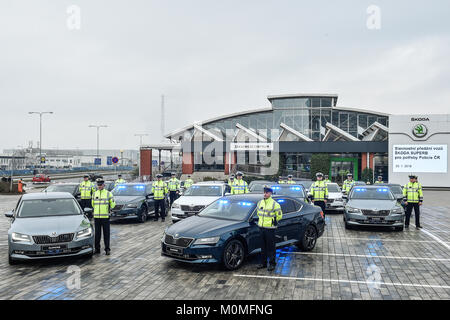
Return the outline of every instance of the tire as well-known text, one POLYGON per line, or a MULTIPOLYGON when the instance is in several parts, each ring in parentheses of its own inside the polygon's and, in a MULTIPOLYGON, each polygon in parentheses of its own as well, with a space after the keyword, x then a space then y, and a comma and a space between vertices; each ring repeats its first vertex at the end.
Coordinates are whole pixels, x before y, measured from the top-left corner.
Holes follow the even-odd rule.
POLYGON ((142 208, 141 213, 138 217, 138 221, 141 223, 145 223, 147 219, 147 216, 148 210, 147 206, 144 205, 142 208))
POLYGON ((18 263, 19 262, 11 258, 11 256, 8 256, 8 261, 9 265, 17 265, 18 263))
POLYGON ((228 270, 235 270, 241 267, 245 259, 245 249, 241 241, 234 239, 227 243, 224 249, 223 254, 223 263, 224 267, 228 270))
POLYGON ((297 246, 303 251, 309 251, 313 250, 316 244, 318 236, 317 230, 313 225, 309 225, 306 229, 301 240, 297 243, 297 246))
POLYGON ((349 230, 353 229, 351 228, 353 227, 346 222, 345 223, 345 229, 349 230))
POLYGON ((402 227, 395 227, 395 231, 400 231, 400 232, 404 230, 404 226, 400 226, 402 227))

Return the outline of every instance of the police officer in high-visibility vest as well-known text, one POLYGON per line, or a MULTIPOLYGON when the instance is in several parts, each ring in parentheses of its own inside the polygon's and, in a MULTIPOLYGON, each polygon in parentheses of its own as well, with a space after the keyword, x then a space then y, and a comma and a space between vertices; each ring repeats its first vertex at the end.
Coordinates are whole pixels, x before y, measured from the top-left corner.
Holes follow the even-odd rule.
POLYGON ((92 197, 92 203, 94 220, 95 230, 95 252, 96 254, 100 253, 100 242, 103 229, 103 235, 106 255, 110 255, 110 211, 116 206, 112 193, 104 188, 104 181, 101 179, 97 179, 97 189, 94 193, 92 197))
POLYGON ((161 217, 161 221, 164 222, 165 220, 166 212, 165 199, 167 192, 168 194, 168 189, 166 184, 162 179, 162 174, 157 174, 156 176, 157 180, 153 182, 152 187, 152 193, 154 194, 155 216, 154 221, 158 221, 159 217, 160 215, 161 217))
POLYGON ((114 187, 118 185, 118 184, 122 184, 127 182, 123 179, 121 173, 120 175, 119 173, 118 178, 115 182, 115 183, 114 187))
POLYGON ((405 185, 403 189, 403 193, 404 201, 406 206, 405 219, 405 228, 408 228, 412 211, 413 207, 414 209, 416 229, 422 228, 420 224, 420 207, 423 202, 423 195, 422 186, 417 180, 417 175, 409 175, 410 182, 405 185))
POLYGON ((227 182, 230 187, 232 187, 233 183, 234 185, 235 179, 235 175, 233 174, 231 174, 227 182))
POLYGON ((316 173, 316 180, 311 186, 309 191, 311 195, 311 197, 313 204, 318 206, 321 207, 322 211, 324 214, 324 219, 325 217, 325 212, 326 204, 328 197, 328 190, 327 185, 323 179, 323 175, 321 172, 317 172, 319 173, 316 173))
POLYGON ((247 182, 242 179, 243 177, 243 173, 241 172, 237 172, 236 174, 236 178, 237 178, 231 188, 231 194, 244 194, 249 192, 248 186, 247 182))
POLYGON ((347 179, 344 181, 342 189, 344 192, 348 194, 351 189, 355 183, 355 181, 353 179, 353 175, 350 173, 347 174, 347 179))
POLYGON ((331 183, 331 180, 329 180, 329 176, 328 175, 324 175, 324 182, 328 184, 329 183, 331 183))
POLYGON ((380 184, 385 183, 383 181, 383 177, 382 176, 378 176, 377 179, 377 181, 375 181, 375 184, 380 184))
POLYGON ((271 187, 267 186, 264 186, 264 199, 259 201, 257 205, 258 227, 259 227, 262 240, 261 245, 261 264, 257 268, 259 269, 266 268, 270 271, 274 270, 276 265, 276 253, 275 246, 276 244, 275 233, 278 223, 282 218, 282 212, 280 204, 272 198, 273 191, 271 187), (269 259, 269 264, 266 260, 269 259))
POLYGON ((284 179, 280 176, 279 175, 278 184, 285 184, 286 182, 287 181, 283 180, 284 179))
POLYGON ((194 181, 192 180, 190 175, 188 175, 186 180, 184 182, 184 188, 187 189, 191 187, 194 183, 194 181))
POLYGON ((180 181, 176 178, 176 174, 174 173, 171 174, 171 179, 169 179, 168 184, 167 182, 168 186, 170 201, 170 206, 172 205, 175 200, 176 200, 179 193, 180 185, 180 181))
POLYGON ((293 175, 288 175, 288 180, 285 182, 288 184, 295 184, 295 181, 293 179, 293 175))
POLYGON ((79 187, 80 197, 81 201, 80 204, 83 210, 86 208, 92 208, 92 196, 96 189, 94 183, 90 181, 89 176, 90 175, 84 175, 83 178, 84 180, 80 183, 79 187))

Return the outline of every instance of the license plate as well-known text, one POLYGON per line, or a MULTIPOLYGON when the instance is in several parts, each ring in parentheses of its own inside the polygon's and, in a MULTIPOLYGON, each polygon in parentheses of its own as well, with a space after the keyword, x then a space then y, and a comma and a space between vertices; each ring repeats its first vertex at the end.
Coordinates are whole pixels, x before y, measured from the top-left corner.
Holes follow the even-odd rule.
POLYGON ((58 250, 48 250, 47 253, 50 254, 58 254, 62 252, 64 250, 60 249, 56 249, 58 250))
POLYGON ((375 222, 381 222, 385 219, 378 217, 372 217, 374 218, 370 218, 369 220, 375 222))
POLYGON ((42 246, 42 251, 46 251, 57 250, 65 249, 68 247, 65 245, 57 245, 53 246, 42 246))
POLYGON ((166 250, 170 253, 180 255, 184 254, 183 253, 183 250, 179 248, 168 246, 167 245, 166 250))

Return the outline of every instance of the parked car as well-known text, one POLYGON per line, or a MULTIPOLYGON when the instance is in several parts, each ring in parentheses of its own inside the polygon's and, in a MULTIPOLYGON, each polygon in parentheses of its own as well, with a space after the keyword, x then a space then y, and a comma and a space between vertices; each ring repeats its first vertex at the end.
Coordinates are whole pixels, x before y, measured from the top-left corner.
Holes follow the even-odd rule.
MULTIPOLYGON (((161 255, 180 261, 191 263, 222 263, 227 270, 235 270, 242 266, 247 256, 261 251, 261 240, 256 207, 262 195, 252 194, 242 194, 222 197, 208 206, 196 216, 192 216, 168 227, 165 231, 161 240, 161 255)), ((309 251, 314 248, 317 240, 324 232, 324 220, 320 208, 287 196, 274 196, 275 200, 280 204, 283 212, 283 218, 279 221, 276 235, 277 247, 281 247, 296 244, 304 251, 309 251)))
POLYGON ((263 180, 254 180, 253 182, 252 180, 248 186, 249 192, 262 192, 263 189, 265 185, 271 185, 277 183, 273 181, 263 180))
POLYGON ((113 181, 107 180, 109 181, 105 181, 105 189, 109 190, 107 191, 112 191, 114 189, 115 185, 115 181, 113 181))
POLYGON ((315 181, 309 180, 305 180, 303 181, 299 181, 298 183, 302 185, 305 189, 306 193, 308 193, 311 186, 314 182, 315 181))
POLYGON ((329 210, 343 211, 344 207, 344 204, 343 193, 341 189, 337 183, 329 183, 327 184, 328 194, 328 199, 326 205, 326 209, 329 210))
MULTIPOLYGON (((307 194, 303 185, 299 184, 278 184, 274 185, 270 185, 273 190, 273 195, 277 195, 288 196, 295 198, 304 202, 310 203, 310 199, 308 198, 307 194)), ((261 193, 262 195, 262 190, 261 193)))
POLYGON ((79 190, 79 184, 77 183, 55 183, 57 184, 52 184, 45 188, 42 192, 67 192, 73 195, 75 199, 79 202, 81 202, 81 194, 79 190))
POLYGON ((400 203, 388 187, 384 186, 369 185, 367 186, 355 186, 349 191, 348 200, 344 208, 344 217, 345 227, 348 229, 354 226, 361 226, 365 225, 376 226, 388 226, 393 227, 397 230, 402 231, 404 227, 404 221, 405 213, 400 203))
POLYGON ((383 184, 377 184, 377 186, 385 186, 389 187, 391 191, 394 195, 397 200, 400 201, 401 204, 404 209, 406 208, 406 205, 403 198, 403 189, 401 185, 399 184, 394 184, 387 183, 383 184))
POLYGON ((80 206, 73 196, 66 192, 43 192, 23 195, 18 202, 16 208, 4 215, 11 219, 11 225, 8 231, 8 256, 10 264, 14 264, 19 260, 28 260, 57 257, 78 256, 85 255, 92 258, 94 236, 93 227, 84 213, 88 213, 93 210, 88 208, 83 212, 80 206))
MULTIPOLYGON (((116 205, 112 210, 110 220, 113 221, 128 219, 136 219, 142 223, 146 221, 149 216, 154 216, 155 210, 154 199, 152 191, 152 183, 124 183, 115 187, 112 191, 116 205)), ((169 209, 169 203, 166 196, 166 217, 169 209)))
POLYGON ((172 204, 171 210, 172 222, 174 223, 191 216, 198 214, 205 207, 224 195, 230 191, 230 187, 224 182, 201 182, 194 184, 188 189, 172 204))
POLYGON ((44 174, 38 174, 32 178, 32 183, 35 184, 50 183, 51 181, 50 177, 44 174))

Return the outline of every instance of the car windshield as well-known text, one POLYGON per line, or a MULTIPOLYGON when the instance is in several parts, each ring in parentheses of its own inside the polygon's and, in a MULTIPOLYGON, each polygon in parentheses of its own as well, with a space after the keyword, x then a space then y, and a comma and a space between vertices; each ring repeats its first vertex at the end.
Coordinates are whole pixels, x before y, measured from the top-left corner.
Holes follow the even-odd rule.
POLYGON ((305 196, 304 191, 304 187, 301 185, 290 185, 282 186, 278 185, 276 186, 272 186, 273 191, 273 195, 291 196, 294 197, 298 198, 299 197, 304 198, 305 196))
POLYGON ((145 189, 146 191, 145 185, 118 185, 113 189, 112 194, 115 196, 145 196, 145 189))
POLYGON ((222 196, 222 187, 220 186, 203 186, 193 185, 185 191, 183 195, 186 196, 222 196))
POLYGON ((249 190, 251 192, 260 192, 262 193, 264 188, 264 184, 255 184, 251 186, 249 190))
POLYGON ((210 205, 203 210, 198 216, 207 217, 221 219, 240 221, 246 220, 251 212, 255 209, 257 203, 250 201, 241 200, 225 198, 221 198, 210 205))
POLYGON ((356 200, 354 199, 375 200, 394 200, 394 198, 388 187, 373 188, 355 187, 354 187, 350 195, 349 199, 356 200))
POLYGON ((303 185, 305 189, 309 189, 313 182, 314 181, 300 181, 299 184, 303 185))
POLYGON ((75 189, 75 186, 71 185, 51 185, 44 190, 47 192, 66 192, 73 193, 75 189))
POLYGON ((328 193, 329 192, 341 192, 341 190, 337 184, 327 184, 328 193))
POLYGON ((402 195, 403 193, 401 186, 389 186, 389 187, 391 190, 393 194, 398 195, 402 195))
POLYGON ((24 200, 21 205, 18 213, 18 217, 23 218, 41 217, 58 216, 77 215, 82 214, 80 210, 74 199, 38 199, 34 200, 24 200))

